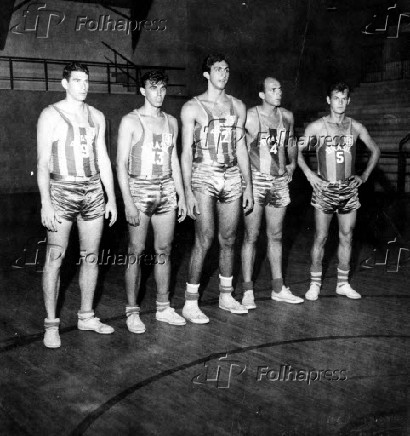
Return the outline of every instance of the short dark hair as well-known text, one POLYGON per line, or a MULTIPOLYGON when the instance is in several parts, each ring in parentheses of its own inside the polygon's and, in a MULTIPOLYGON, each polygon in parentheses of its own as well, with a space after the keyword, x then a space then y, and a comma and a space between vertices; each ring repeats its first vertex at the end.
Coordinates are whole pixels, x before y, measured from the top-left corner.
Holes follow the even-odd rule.
POLYGON ((211 68, 216 62, 220 62, 225 61, 229 68, 229 62, 224 54, 218 53, 212 53, 214 54, 209 54, 204 60, 202 64, 202 72, 210 72, 211 68))
POLYGON ((347 97, 351 96, 350 95, 350 87, 347 83, 343 82, 337 82, 330 84, 327 89, 327 95, 330 99, 333 91, 344 93, 346 90, 347 92, 347 97))
POLYGON ((69 80, 71 76, 71 73, 76 71, 83 72, 89 75, 88 67, 85 64, 77 62, 72 62, 68 64, 64 67, 63 74, 63 79, 69 80))
POLYGON ((143 89, 144 88, 147 81, 152 82, 150 83, 156 84, 161 82, 165 84, 166 86, 168 83, 168 77, 163 70, 153 70, 147 72, 143 74, 140 81, 140 85, 143 89))

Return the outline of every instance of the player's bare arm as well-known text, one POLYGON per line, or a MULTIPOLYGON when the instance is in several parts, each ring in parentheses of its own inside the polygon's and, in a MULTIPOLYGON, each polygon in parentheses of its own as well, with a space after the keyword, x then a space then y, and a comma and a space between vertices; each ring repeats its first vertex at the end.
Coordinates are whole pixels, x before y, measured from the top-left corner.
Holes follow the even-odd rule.
POLYGON ((176 143, 178 135, 178 125, 177 120, 173 117, 169 115, 170 120, 170 124, 172 128, 173 134, 173 145, 174 145, 171 159, 172 173, 176 191, 178 198, 178 222, 182 222, 186 216, 186 206, 184 189, 181 172, 178 156, 176 143))
POLYGON ((182 150, 181 161, 182 173, 185 190, 185 197, 188 217, 189 216, 196 221, 196 214, 200 214, 197 202, 191 188, 192 166, 193 155, 192 154, 192 147, 194 135, 194 131, 198 105, 193 99, 184 104, 181 111, 182 133, 182 150))
POLYGON ((293 113, 283 108, 283 114, 284 120, 288 128, 289 132, 289 138, 287 148, 289 163, 286 167, 288 176, 290 182, 292 180, 294 171, 296 167, 297 161, 297 157, 298 153, 297 144, 294 137, 294 118, 293 113))
POLYGON ((380 150, 379 148, 371 137, 364 125, 352 119, 353 127, 358 132, 358 136, 365 145, 370 152, 370 157, 367 163, 366 169, 361 176, 355 176, 359 186, 363 183, 365 183, 376 165, 378 161, 380 154, 380 150))
POLYGON ((321 121, 315 121, 307 126, 303 137, 299 140, 298 149, 298 164, 308 180, 314 190, 318 190, 324 185, 324 181, 314 172, 307 165, 303 155, 303 150, 312 145, 316 142, 316 147, 320 139, 321 131, 321 121))
POLYGON ((247 135, 248 145, 249 145, 250 140, 252 140, 256 138, 260 132, 259 131, 259 121, 256 109, 256 107, 251 107, 247 112, 245 127, 246 132, 248 136, 247 135))
POLYGON ((110 228, 117 220, 117 210, 111 162, 108 156, 105 141, 105 118, 101 111, 90 107, 91 112, 93 119, 95 119, 98 125, 98 131, 96 140, 96 144, 99 167, 100 167, 100 174, 101 180, 104 186, 107 197, 107 202, 105 208, 105 218, 110 220, 109 224, 110 228))
POLYGON ((41 219, 42 225, 50 231, 57 232, 57 223, 62 221, 53 207, 50 196, 50 184, 49 163, 52 151, 52 146, 54 130, 58 124, 59 118, 57 111, 50 107, 48 107, 42 111, 37 124, 37 178, 41 199, 42 208, 41 209, 41 219))
POLYGON ((117 176, 124 203, 126 219, 129 224, 133 226, 138 226, 140 222, 139 211, 136 207, 133 201, 129 187, 128 178, 128 161, 133 139, 138 140, 142 133, 140 122, 137 116, 132 114, 128 114, 122 118, 119 128, 117 143, 117 176))
POLYGON ((245 130, 246 116, 246 107, 241 101, 234 99, 234 107, 238 117, 236 132, 236 151, 238 164, 244 181, 246 185, 246 187, 243 193, 242 202, 245 214, 246 213, 253 209, 253 202, 252 181, 251 177, 249 156, 246 144, 245 130))

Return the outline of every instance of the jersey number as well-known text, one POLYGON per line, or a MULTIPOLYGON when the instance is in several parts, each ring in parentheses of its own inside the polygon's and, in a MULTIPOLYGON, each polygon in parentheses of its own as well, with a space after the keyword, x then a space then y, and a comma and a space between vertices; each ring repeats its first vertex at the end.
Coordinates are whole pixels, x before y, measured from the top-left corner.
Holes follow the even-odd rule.
POLYGON ((344 152, 342 150, 338 150, 337 152, 336 150, 336 162, 339 163, 343 163, 345 159, 344 158, 344 152))

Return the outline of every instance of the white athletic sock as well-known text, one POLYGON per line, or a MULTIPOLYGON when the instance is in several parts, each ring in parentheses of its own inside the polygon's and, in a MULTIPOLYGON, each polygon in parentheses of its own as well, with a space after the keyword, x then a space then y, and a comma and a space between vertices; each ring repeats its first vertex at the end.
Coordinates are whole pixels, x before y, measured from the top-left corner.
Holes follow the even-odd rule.
POLYGON ((233 277, 224 277, 220 275, 219 276, 220 285, 224 287, 232 287, 232 283, 233 277))

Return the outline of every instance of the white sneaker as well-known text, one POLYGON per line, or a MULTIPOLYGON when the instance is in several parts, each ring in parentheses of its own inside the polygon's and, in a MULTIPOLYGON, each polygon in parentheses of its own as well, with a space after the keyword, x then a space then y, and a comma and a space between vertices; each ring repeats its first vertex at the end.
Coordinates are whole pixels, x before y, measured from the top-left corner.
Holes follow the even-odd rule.
POLYGON ((146 330, 145 324, 141 321, 139 314, 134 312, 129 315, 127 315, 127 319, 126 321, 128 329, 130 332, 138 334, 144 333, 146 330))
POLYGON ((186 323, 185 319, 179 315, 175 312, 174 308, 168 307, 165 310, 156 312, 156 318, 158 321, 165 322, 172 325, 185 325, 186 323))
POLYGON ((49 321, 45 320, 45 332, 43 341, 44 345, 48 348, 57 348, 61 347, 61 341, 59 333, 59 325, 60 319, 55 319, 57 320, 49 321))
POLYGON ((257 307, 254 300, 254 296, 253 291, 245 291, 243 295, 242 302, 242 304, 245 308, 249 310, 254 309, 257 307))
POLYGON ((311 283, 310 286, 309 290, 306 292, 305 297, 308 300, 313 301, 317 300, 320 292, 320 285, 315 283, 311 283))
POLYGON ((115 330, 110 326, 101 322, 99 318, 93 316, 93 317, 88 318, 84 319, 79 318, 78 321, 77 326, 79 330, 90 331, 95 331, 96 333, 103 334, 112 334, 115 330))
POLYGON ((350 284, 348 283, 344 283, 342 284, 337 286, 336 291, 337 295, 342 295, 352 299, 359 299, 362 297, 361 296, 358 292, 351 288, 350 284))
POLYGON ((302 303, 305 301, 303 299, 297 296, 293 295, 289 288, 283 285, 280 293, 275 293, 277 292, 272 291, 271 295, 271 299, 275 300, 275 301, 291 303, 292 304, 297 304, 302 303))
POLYGON ((226 296, 222 297, 222 295, 219 296, 219 307, 220 309, 228 311, 234 314, 244 314, 248 313, 248 309, 233 298, 231 294, 227 294, 226 296))
POLYGON ((209 318, 201 311, 197 305, 193 306, 189 306, 191 307, 184 306, 182 313, 183 317, 195 324, 205 324, 209 323, 209 318))

